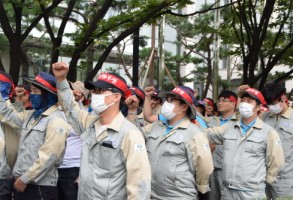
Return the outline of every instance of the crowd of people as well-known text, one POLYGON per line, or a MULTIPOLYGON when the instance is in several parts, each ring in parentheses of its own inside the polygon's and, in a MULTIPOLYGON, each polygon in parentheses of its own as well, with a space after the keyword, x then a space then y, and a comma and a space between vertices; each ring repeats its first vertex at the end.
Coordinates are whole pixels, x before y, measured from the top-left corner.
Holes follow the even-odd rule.
POLYGON ((100 199, 117 200, 131 199, 142 200, 221 200, 293 199, 293 112, 286 95, 286 88, 280 83, 270 83, 261 91, 242 84, 236 92, 228 90, 221 91, 216 102, 209 98, 198 100, 196 91, 186 86, 177 86, 170 91, 157 90, 152 85, 143 89, 133 86, 128 86, 123 77, 114 73, 101 73, 96 81, 76 82, 67 82, 68 65, 62 61, 52 65, 53 75, 42 72, 33 79, 24 78, 24 84, 14 87, 11 76, 5 72, 0 73, 0 200, 96 200, 100 199))

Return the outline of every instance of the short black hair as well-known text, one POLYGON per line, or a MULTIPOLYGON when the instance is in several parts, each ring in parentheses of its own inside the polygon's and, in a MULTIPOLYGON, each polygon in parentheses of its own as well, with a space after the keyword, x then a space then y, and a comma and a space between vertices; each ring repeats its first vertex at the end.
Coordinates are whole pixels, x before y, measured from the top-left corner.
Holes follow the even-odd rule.
POLYGON ((224 90, 219 94, 218 99, 222 98, 220 97, 226 98, 230 98, 228 97, 233 96, 237 101, 237 94, 235 92, 228 90, 224 90))
POLYGON ((276 83, 272 82, 265 85, 262 91, 262 93, 267 103, 267 104, 271 104, 276 100, 280 99, 283 94, 286 94, 286 89, 283 84, 284 83, 276 83))

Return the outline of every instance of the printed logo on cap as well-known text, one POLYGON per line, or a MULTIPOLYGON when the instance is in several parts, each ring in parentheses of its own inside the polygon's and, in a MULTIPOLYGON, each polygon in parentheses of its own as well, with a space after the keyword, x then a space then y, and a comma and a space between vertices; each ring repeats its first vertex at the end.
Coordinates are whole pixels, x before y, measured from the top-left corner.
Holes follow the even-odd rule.
POLYGON ((188 93, 187 93, 182 89, 178 87, 175 88, 171 91, 173 92, 180 95, 182 97, 191 104, 193 103, 193 101, 191 97, 190 97, 188 93))
POLYGON ((128 88, 125 82, 117 77, 111 74, 105 73, 101 73, 99 77, 98 76, 98 80, 100 80, 108 83, 113 85, 115 87, 121 90, 124 94, 124 98, 127 98, 132 95, 131 91, 128 88))
POLYGON ((106 82, 114 84, 116 84, 118 80, 118 78, 116 78, 116 77, 109 74, 102 73, 99 77, 98 80, 106 80, 106 82))

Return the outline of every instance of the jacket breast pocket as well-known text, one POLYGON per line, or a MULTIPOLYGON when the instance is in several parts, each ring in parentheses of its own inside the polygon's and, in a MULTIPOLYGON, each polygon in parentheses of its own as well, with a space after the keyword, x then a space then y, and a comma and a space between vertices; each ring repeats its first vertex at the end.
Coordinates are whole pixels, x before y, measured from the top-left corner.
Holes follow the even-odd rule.
POLYGON ((223 145, 224 150, 229 150, 234 149, 237 142, 237 138, 236 133, 234 134, 226 134, 223 136, 224 140, 223 145))
POLYGON ((27 136, 28 138, 26 139, 29 139, 29 143, 34 147, 37 149, 42 145, 43 145, 45 141, 46 127, 44 126, 36 126, 32 128, 30 134, 29 132, 27 136))
POLYGON ((98 144, 98 149, 99 147, 98 153, 97 151, 94 157, 96 163, 103 169, 108 170, 106 171, 111 171, 111 169, 115 168, 115 166, 118 160, 121 160, 118 158, 119 154, 119 149, 116 149, 107 144, 107 145, 98 144))
POLYGON ((166 143, 164 148, 163 149, 163 156, 180 158, 181 157, 186 157, 186 150, 184 145, 184 141, 183 138, 179 139, 171 136, 171 137, 166 140, 166 143))
POLYGON ((245 145, 245 151, 249 153, 251 153, 252 156, 259 156, 265 153, 265 148, 264 139, 261 137, 248 137, 245 145))
POLYGON ((293 140, 293 127, 286 126, 282 126, 284 127, 281 127, 281 132, 279 134, 282 142, 291 142, 292 144, 293 140))

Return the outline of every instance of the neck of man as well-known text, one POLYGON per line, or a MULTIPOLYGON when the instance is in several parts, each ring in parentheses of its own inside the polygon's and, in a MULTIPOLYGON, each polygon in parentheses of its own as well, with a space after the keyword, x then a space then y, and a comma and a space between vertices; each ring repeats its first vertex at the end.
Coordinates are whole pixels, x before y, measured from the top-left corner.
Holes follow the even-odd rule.
POLYGON ((119 108, 119 104, 118 107, 115 104, 109 107, 104 111, 99 114, 100 116, 100 122, 102 125, 106 125, 110 124, 120 111, 119 108))
POLYGON ((250 124, 250 123, 256 119, 257 115, 257 113, 256 113, 251 116, 252 117, 246 118, 242 117, 241 119, 243 124, 246 125, 250 124))
POLYGON ((186 117, 186 113, 180 113, 178 114, 174 117, 168 121, 168 124, 171 126, 175 124, 179 121, 186 117))
POLYGON ((230 117, 234 114, 234 108, 233 110, 225 112, 221 112, 220 114, 221 114, 222 119, 226 119, 230 117))

